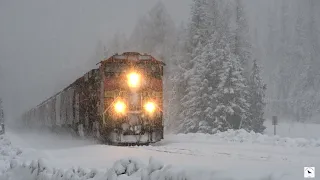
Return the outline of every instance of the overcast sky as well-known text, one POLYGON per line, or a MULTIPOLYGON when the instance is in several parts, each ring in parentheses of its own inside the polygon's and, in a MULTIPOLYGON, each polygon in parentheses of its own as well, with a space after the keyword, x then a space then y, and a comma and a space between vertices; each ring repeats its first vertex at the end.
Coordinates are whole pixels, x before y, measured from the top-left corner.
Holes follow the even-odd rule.
MULTIPOLYGON (((0 95, 4 100, 5 112, 8 118, 15 118, 12 116, 19 116, 21 112, 30 108, 66 86, 84 72, 84 65, 93 55, 94 49, 99 39, 105 40, 109 38, 117 31, 130 33, 138 17, 144 15, 158 0, 0 0, 0 95)), ((188 19, 191 0, 163 0, 168 10, 175 22, 179 23, 188 19)))

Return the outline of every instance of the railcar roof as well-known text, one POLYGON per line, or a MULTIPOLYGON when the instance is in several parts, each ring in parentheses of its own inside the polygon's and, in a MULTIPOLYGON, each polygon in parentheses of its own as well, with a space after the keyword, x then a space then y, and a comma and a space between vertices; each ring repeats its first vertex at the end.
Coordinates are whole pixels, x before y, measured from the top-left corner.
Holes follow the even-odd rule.
MULTIPOLYGON (((83 79, 85 74, 87 73, 84 74, 84 75, 80 77, 72 83, 70 84, 66 87, 61 90, 49 98, 45 100, 36 106, 36 108, 40 107, 41 106, 49 101, 53 99, 59 94, 60 94, 70 88, 79 81, 83 79)), ((99 69, 92 69, 88 72, 91 72, 99 69)))

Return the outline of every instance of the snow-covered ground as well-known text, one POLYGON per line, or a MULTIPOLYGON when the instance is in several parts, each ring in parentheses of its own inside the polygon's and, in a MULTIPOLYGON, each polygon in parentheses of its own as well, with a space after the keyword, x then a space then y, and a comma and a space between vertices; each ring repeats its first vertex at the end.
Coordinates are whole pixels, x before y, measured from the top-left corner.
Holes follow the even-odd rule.
POLYGON ((45 133, 18 133, 9 130, 6 135, 0 139, 1 147, 0 159, 4 159, 0 167, 3 171, 0 176, 0 180, 27 180, 40 179, 44 180, 51 179, 99 179, 144 179, 187 179, 250 180, 297 180, 303 179, 303 166, 310 166, 320 167, 320 139, 298 139, 275 137, 240 131, 231 131, 213 135, 198 134, 176 135, 167 135, 163 141, 152 146, 132 147, 119 147, 95 144, 91 141, 75 139, 70 136, 56 135, 45 133))

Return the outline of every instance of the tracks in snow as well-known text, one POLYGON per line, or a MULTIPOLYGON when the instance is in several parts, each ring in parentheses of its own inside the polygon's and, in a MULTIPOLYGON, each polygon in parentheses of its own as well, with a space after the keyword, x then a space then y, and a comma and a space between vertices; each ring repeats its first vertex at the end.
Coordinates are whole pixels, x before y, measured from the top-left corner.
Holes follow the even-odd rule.
POLYGON ((198 150, 194 150, 183 148, 179 148, 164 146, 140 146, 138 147, 130 147, 128 148, 141 149, 151 151, 161 152, 165 153, 176 154, 192 156, 207 157, 219 157, 232 158, 243 159, 259 161, 268 161, 272 159, 274 160, 289 161, 287 157, 277 157, 277 158, 269 156, 255 156, 247 154, 234 153, 222 152, 214 151, 214 150, 209 153, 202 152, 198 150))

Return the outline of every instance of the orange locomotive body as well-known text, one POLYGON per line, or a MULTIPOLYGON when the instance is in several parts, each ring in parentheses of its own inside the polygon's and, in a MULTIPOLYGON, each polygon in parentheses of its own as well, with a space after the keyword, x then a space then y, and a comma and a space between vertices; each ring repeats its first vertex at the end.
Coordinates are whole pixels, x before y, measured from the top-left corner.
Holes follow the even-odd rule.
POLYGON ((163 138, 163 82, 162 80, 164 63, 155 59, 150 55, 133 52, 126 52, 122 54, 116 54, 105 60, 100 62, 99 68, 90 71, 78 79, 66 88, 23 115, 23 121, 27 127, 49 128, 53 130, 64 129, 74 132, 80 136, 92 136, 107 143, 116 144, 147 144, 159 141, 163 138))

